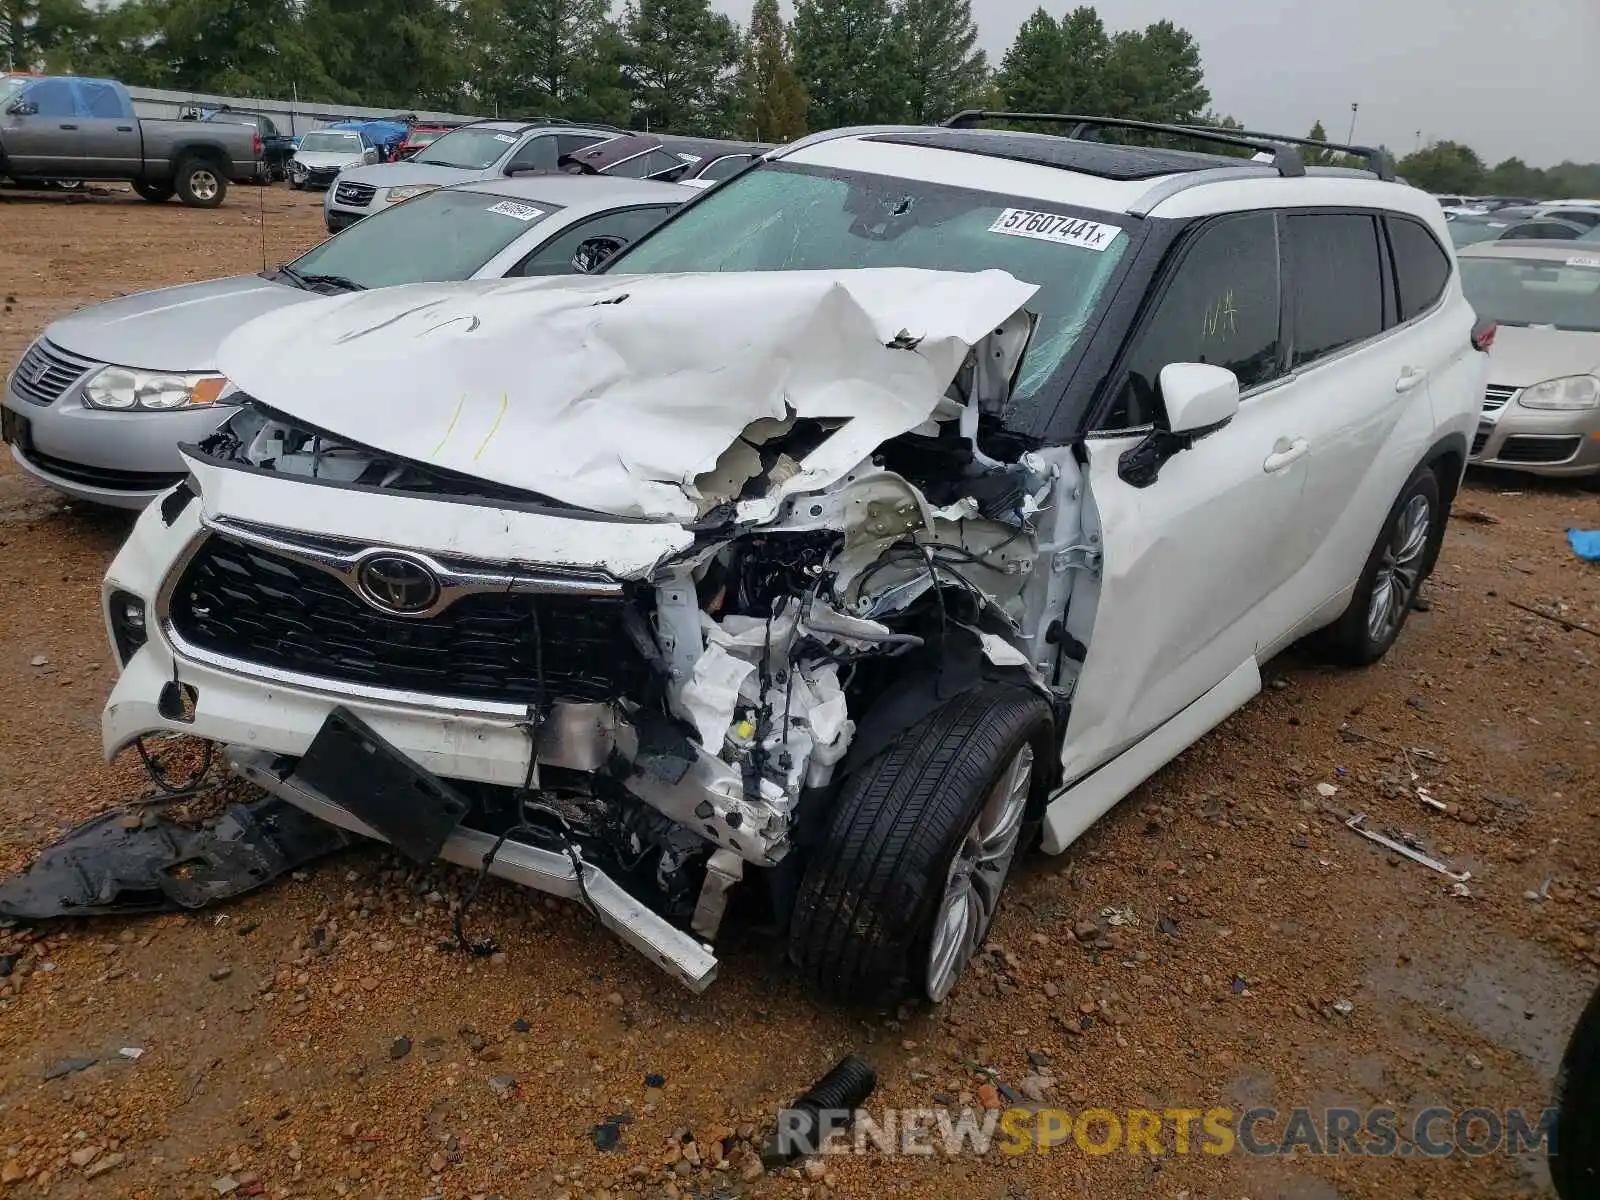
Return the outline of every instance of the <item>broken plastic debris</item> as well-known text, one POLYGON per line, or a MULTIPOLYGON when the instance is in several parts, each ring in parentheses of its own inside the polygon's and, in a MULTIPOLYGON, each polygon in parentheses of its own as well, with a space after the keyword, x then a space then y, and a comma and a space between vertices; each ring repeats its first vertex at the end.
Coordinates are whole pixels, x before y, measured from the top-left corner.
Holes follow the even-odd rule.
POLYGON ((1326 782, 1320 782, 1316 784, 1316 789, 1320 795, 1326 798, 1330 798, 1336 795, 1340 789, 1337 786, 1326 782))
POLYGON ((137 1060, 143 1055, 144 1049, 137 1047, 124 1047, 119 1050, 119 1055, 130 1060, 137 1060))

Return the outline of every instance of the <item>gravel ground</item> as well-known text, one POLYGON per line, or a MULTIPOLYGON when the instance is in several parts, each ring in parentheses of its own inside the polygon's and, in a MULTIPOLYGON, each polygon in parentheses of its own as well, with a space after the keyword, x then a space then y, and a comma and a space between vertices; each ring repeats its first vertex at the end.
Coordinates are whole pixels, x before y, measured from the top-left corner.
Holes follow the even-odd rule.
MULTIPOLYGON (((1329 671, 1292 655, 1271 665, 1266 694, 1126 801, 1065 856, 1026 863, 1014 880, 987 954, 940 1009, 845 1013, 806 1000, 760 928, 738 928, 723 946, 722 979, 702 998, 678 991, 574 908, 491 882, 471 916, 471 933, 493 936, 502 952, 474 960, 441 950, 465 875, 416 871, 377 851, 356 850, 219 911, 0 933, 0 1053, 0 1194, 76 1197, 331 1196, 389 1197, 864 1196, 1266 1198, 1546 1196, 1538 1156, 1338 1157, 1053 1152, 956 1158, 861 1155, 761 1174, 749 1145, 783 1105, 849 1050, 866 1055, 880 1071, 872 1110, 994 1101, 991 1081, 1069 1109, 1350 1106, 1542 1108, 1567 1031, 1600 967, 1598 638, 1514 608, 1516 600, 1600 629, 1600 571, 1572 557, 1562 531, 1600 524, 1600 495, 1503 476, 1468 481, 1429 597, 1386 662, 1365 672, 1329 671), (1465 890, 1358 837, 1340 824, 1354 810, 1408 831, 1474 876, 1465 890), (1451 812, 1419 803, 1412 771, 1451 812), (55 1075, 72 1058, 97 1064, 55 1075)), ((0 825, 0 869, 17 868, 65 827, 145 789, 136 761, 101 764, 97 717, 113 677, 98 609, 98 581, 129 520, 64 503, 11 468, 0 465, 0 825)), ((9 366, 52 315, 121 293, 256 268, 291 256, 321 236, 317 196, 241 187, 215 212, 149 206, 115 190, 75 200, 0 192, 0 358, 9 366)))

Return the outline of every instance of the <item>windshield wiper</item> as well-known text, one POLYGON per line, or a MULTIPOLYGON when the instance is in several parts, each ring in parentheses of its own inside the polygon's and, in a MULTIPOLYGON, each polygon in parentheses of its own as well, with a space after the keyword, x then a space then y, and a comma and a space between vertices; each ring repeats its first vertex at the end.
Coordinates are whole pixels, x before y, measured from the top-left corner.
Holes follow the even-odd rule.
POLYGON ((357 282, 344 275, 332 274, 311 273, 297 276, 306 283, 335 287, 341 290, 350 291, 356 291, 367 290, 365 285, 357 282))

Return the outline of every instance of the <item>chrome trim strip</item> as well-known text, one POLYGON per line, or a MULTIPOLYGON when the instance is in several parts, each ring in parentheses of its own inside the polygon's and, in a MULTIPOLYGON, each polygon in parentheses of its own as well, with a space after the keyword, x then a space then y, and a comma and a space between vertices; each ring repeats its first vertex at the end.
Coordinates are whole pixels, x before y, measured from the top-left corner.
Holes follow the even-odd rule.
POLYGON ((446 563, 429 554, 397 546, 375 545, 347 552, 304 545, 227 518, 201 516, 201 526, 214 533, 290 559, 335 577, 365 604, 388 615, 411 619, 425 619, 437 616, 457 600, 471 594, 551 594, 592 597, 613 597, 623 595, 622 583, 594 575, 535 572, 476 570, 446 563), (432 572, 439 585, 438 596, 430 606, 415 612, 400 612, 375 605, 359 586, 360 568, 368 560, 386 554, 416 560, 432 572))
MULTIPOLYGON (((477 871, 487 866, 490 874, 554 895, 585 901, 601 924, 696 994, 702 992, 717 979, 718 962, 710 947, 672 925, 643 905, 594 864, 582 859, 583 876, 581 886, 572 861, 564 854, 507 839, 495 854, 496 838, 462 826, 447 839, 439 855, 442 860, 477 871)), ((275 756, 241 747, 229 747, 229 766, 240 776, 332 825, 381 841, 382 836, 337 803, 295 779, 281 779, 271 768, 275 756)))

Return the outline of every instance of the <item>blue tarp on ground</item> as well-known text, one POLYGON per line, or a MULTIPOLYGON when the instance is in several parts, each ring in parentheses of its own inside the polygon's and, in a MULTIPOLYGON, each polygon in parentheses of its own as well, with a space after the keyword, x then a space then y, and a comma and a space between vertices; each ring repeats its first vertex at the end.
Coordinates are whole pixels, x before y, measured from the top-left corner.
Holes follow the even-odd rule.
POLYGON ((1579 557, 1588 561, 1600 561, 1600 530, 1589 530, 1569 529, 1567 536, 1574 551, 1579 557))

